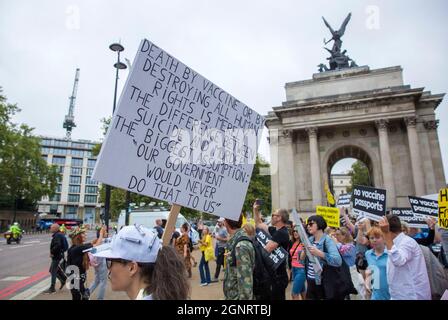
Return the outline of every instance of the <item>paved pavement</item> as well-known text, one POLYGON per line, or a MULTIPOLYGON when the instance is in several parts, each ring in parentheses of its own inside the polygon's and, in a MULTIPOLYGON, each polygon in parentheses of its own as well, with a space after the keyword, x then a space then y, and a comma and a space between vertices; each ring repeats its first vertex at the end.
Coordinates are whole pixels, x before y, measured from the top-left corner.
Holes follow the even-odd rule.
MULTIPOLYGON (((0 246, 0 300, 71 300, 71 295, 69 290, 65 287, 54 294, 43 294, 42 292, 50 286, 50 279, 48 271, 50 262, 49 253, 49 247, 51 239, 51 234, 35 234, 24 236, 20 245, 15 244, 7 245, 5 239, 1 239, 0 246)), ((191 300, 217 300, 224 299, 222 287, 223 272, 221 269, 220 281, 201 288, 198 266, 192 269, 191 288, 191 300)), ((105 295, 105 299, 110 300, 127 300, 129 299, 125 293, 121 292, 113 292, 108 284, 105 295)), ((88 273, 88 281, 89 285, 94 279, 94 271, 91 267, 88 273)), ((213 277, 216 265, 214 261, 209 263, 211 275, 213 277)), ((192 253, 199 265, 200 253, 197 249, 192 253)), ((88 232, 88 239, 93 239, 95 232, 88 232)), ((97 292, 93 292, 91 300, 95 300, 97 292)), ((290 287, 287 288, 287 296, 289 299, 290 293, 290 287)), ((55 286, 59 288, 59 281, 55 286)))

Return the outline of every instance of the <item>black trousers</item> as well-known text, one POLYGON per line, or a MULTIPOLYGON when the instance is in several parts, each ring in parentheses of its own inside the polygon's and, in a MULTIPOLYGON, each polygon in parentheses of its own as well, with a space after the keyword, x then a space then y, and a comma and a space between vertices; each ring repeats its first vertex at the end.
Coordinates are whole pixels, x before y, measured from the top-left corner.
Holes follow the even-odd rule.
POLYGON ((85 288, 86 274, 82 274, 80 275, 79 284, 79 288, 74 287, 71 289, 72 299, 73 300, 89 300, 89 293, 87 289, 85 288))
POLYGON ((219 276, 221 268, 224 264, 224 260, 225 248, 223 247, 218 247, 217 250, 217 256, 216 265, 215 278, 216 280, 219 276))
POLYGON ((275 277, 275 279, 271 287, 271 300, 286 300, 286 289, 288 285, 288 277, 285 270, 285 275, 275 277))
POLYGON ((307 283, 306 300, 323 300, 325 299, 325 295, 324 290, 322 285, 316 285, 315 280, 307 278, 307 283))
POLYGON ((65 265, 65 260, 62 258, 55 258, 57 259, 52 258, 52 259, 49 271, 51 275, 51 288, 55 288, 56 281, 56 277, 61 283, 65 283, 66 279, 66 275, 64 271, 65 265))

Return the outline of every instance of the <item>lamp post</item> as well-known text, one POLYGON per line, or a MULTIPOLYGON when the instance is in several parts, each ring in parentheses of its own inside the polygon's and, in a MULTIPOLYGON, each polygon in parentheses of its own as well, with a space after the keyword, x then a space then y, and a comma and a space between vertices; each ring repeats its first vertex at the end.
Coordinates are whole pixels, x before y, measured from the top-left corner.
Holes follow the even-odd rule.
MULTIPOLYGON (((125 69, 127 68, 125 64, 121 62, 120 61, 120 54, 124 49, 124 47, 119 43, 114 43, 109 46, 109 47, 112 51, 117 52, 117 62, 113 65, 116 69, 115 86, 114 94, 113 109, 113 113, 115 112, 117 95, 117 89, 119 74, 119 70, 121 69, 125 69)), ((111 190, 111 186, 107 185, 106 184, 105 197, 105 207, 104 218, 107 230, 109 229, 110 210, 111 190)))

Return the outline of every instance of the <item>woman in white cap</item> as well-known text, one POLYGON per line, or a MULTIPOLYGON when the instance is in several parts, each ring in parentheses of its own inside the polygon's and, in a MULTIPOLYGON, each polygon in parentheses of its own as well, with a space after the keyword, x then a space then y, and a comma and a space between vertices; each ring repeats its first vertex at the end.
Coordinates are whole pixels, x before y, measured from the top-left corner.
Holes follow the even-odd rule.
POLYGON ((114 237, 111 243, 98 247, 97 251, 94 256, 107 258, 106 259, 112 291, 125 291, 130 299, 135 300, 184 300, 189 298, 190 288, 184 264, 174 248, 170 246, 161 247, 161 241, 158 237, 156 232, 142 226, 133 225, 122 228, 114 237))

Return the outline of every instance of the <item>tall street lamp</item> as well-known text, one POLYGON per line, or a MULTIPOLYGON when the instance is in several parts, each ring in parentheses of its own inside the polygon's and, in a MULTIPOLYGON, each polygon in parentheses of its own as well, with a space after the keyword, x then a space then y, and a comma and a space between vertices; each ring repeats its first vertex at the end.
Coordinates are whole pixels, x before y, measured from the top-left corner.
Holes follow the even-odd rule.
MULTIPOLYGON (((113 113, 115 112, 117 95, 117 89, 119 74, 119 70, 122 69, 126 69, 127 67, 125 64, 120 61, 120 54, 124 49, 124 47, 119 43, 114 43, 109 46, 109 47, 112 51, 117 52, 117 62, 113 65, 116 69, 115 86, 114 94, 113 109, 113 113)), ((107 230, 109 229, 110 209, 111 187, 112 186, 106 185, 105 196, 105 207, 104 218, 107 230)))

